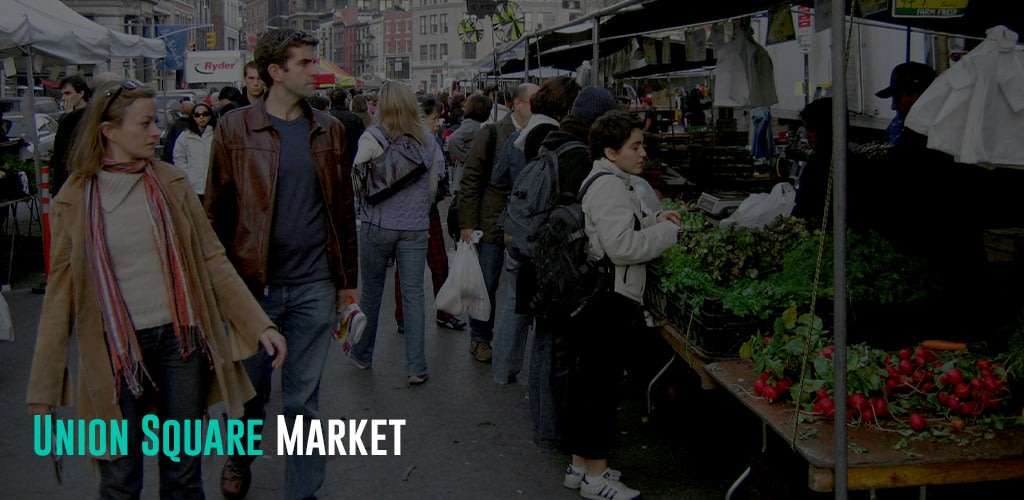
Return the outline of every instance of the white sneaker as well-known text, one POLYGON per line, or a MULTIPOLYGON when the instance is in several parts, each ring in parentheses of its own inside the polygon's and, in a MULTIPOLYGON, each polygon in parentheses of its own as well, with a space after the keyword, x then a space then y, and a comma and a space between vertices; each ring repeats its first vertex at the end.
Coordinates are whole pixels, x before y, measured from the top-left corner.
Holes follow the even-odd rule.
POLYGON ((621 482, 616 479, 612 479, 611 469, 604 472, 599 478, 593 478, 589 475, 585 475, 581 482, 580 497, 593 500, 632 500, 640 497, 640 492, 627 487, 621 482))
MULTIPOLYGON (((586 469, 584 469, 577 471, 571 464, 566 467, 563 485, 567 488, 572 489, 576 489, 580 488, 586 469)), ((618 481, 621 476, 621 472, 610 468, 607 468, 606 473, 610 479, 618 481)))

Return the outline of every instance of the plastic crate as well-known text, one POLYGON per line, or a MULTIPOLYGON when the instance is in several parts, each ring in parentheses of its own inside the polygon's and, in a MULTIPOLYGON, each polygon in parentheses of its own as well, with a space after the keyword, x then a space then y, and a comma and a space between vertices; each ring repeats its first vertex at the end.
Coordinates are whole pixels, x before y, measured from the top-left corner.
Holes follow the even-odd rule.
POLYGON ((684 324, 678 325, 684 329, 687 338, 695 349, 707 357, 738 357, 740 346, 759 330, 765 330, 768 325, 766 320, 750 317, 740 317, 725 310, 720 301, 713 299, 705 299, 699 308, 694 300, 690 301, 689 308, 690 312, 684 324))

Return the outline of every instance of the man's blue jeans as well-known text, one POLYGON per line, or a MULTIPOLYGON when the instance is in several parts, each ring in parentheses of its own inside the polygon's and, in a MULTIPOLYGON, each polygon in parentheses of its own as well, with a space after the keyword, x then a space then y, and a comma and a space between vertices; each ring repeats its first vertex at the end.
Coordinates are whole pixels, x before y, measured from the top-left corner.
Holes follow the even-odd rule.
POLYGON ((516 283, 518 278, 519 264, 512 256, 506 254, 507 286, 502 319, 498 326, 492 346, 493 350, 492 371, 494 382, 501 385, 509 384, 521 371, 529 331, 534 319, 529 315, 516 313, 516 283))
MULTIPOLYGON (((287 341, 288 355, 282 370, 282 388, 283 410, 287 425, 291 428, 297 415, 302 415, 306 422, 319 418, 319 391, 321 377, 336 324, 336 290, 332 279, 292 286, 269 286, 267 296, 257 297, 265 313, 276 324, 287 341)), ((307 456, 289 455, 285 457, 285 499, 314 499, 325 478, 325 457, 318 455, 307 456)), ((272 360, 264 350, 242 362, 258 394, 245 405, 245 419, 264 419, 271 389, 272 360)), ((250 465, 254 457, 233 457, 232 462, 241 465, 250 465)))
POLYGON ((407 376, 428 374, 425 353, 425 306, 424 277, 428 244, 428 231, 399 231, 386 229, 363 222, 359 231, 360 306, 367 317, 367 323, 362 339, 351 349, 351 355, 361 363, 372 364, 373 355, 378 327, 381 302, 390 259, 394 255, 401 277, 401 287, 405 332, 405 372, 407 376))
MULTIPOLYGON (((206 353, 197 348, 186 361, 181 359, 179 342, 171 324, 138 330, 136 334, 146 368, 153 379, 155 387, 143 376, 144 393, 137 399, 122 381, 119 405, 128 428, 127 455, 117 460, 98 460, 100 475, 100 499, 139 499, 143 485, 142 420, 154 405, 161 419, 182 421, 200 419, 205 415, 207 394, 211 377, 206 353)), ((160 497, 170 499, 203 499, 201 457, 191 457, 182 453, 177 462, 160 453, 159 458, 160 497)))
POLYGON ((481 268, 491 307, 489 318, 485 321, 471 318, 470 323, 472 340, 491 344, 494 334, 493 330, 496 307, 495 302, 496 291, 498 286, 504 258, 504 245, 499 243, 490 243, 480 242, 477 246, 481 268))

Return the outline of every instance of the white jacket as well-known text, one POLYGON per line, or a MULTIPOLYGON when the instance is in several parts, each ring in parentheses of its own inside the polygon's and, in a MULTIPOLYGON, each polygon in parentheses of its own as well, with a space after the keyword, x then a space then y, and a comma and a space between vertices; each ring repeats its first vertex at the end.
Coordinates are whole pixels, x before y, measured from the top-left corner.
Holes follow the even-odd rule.
POLYGON ((202 137, 188 129, 182 132, 175 143, 173 154, 173 161, 175 166, 186 172, 190 184, 197 195, 203 195, 205 191, 211 148, 215 128, 208 126, 204 129, 202 137))
POLYGON ((1017 48, 1018 35, 1001 25, 987 30, 987 38, 948 70, 939 75, 915 103, 908 114, 905 124, 908 128, 928 136, 927 147, 951 154, 957 162, 992 166, 1024 167, 1024 148, 1020 146, 1024 124, 1024 52, 1017 48))
POLYGON ((632 177, 608 160, 603 158, 595 161, 588 179, 600 172, 608 172, 612 174, 603 176, 593 181, 582 201, 582 208, 585 215, 585 231, 590 243, 590 254, 597 259, 607 255, 615 266, 615 278, 614 291, 641 304, 646 278, 645 263, 657 257, 677 243, 679 227, 670 221, 656 222, 657 214, 642 212, 641 203, 631 183, 632 177), (636 221, 640 222, 641 230, 635 230, 636 221))

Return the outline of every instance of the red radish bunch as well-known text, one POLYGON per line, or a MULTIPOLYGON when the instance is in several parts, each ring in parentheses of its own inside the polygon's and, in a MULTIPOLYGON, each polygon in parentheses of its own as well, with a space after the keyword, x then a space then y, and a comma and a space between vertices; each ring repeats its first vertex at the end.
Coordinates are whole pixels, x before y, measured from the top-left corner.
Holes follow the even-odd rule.
POLYGON ((766 371, 761 373, 760 378, 754 383, 753 390, 756 396, 762 397, 770 403, 780 400, 785 398, 792 386, 792 382, 787 379, 772 380, 772 374, 766 371))
POLYGON ((1001 400, 1006 394, 1005 382, 1002 378, 1004 373, 1001 367, 985 358, 976 360, 977 375, 972 377, 965 375, 963 370, 955 366, 951 367, 938 377, 938 382, 941 386, 941 390, 938 394, 937 399, 951 417, 957 415, 968 417, 978 416, 985 411, 998 408, 1001 400))

